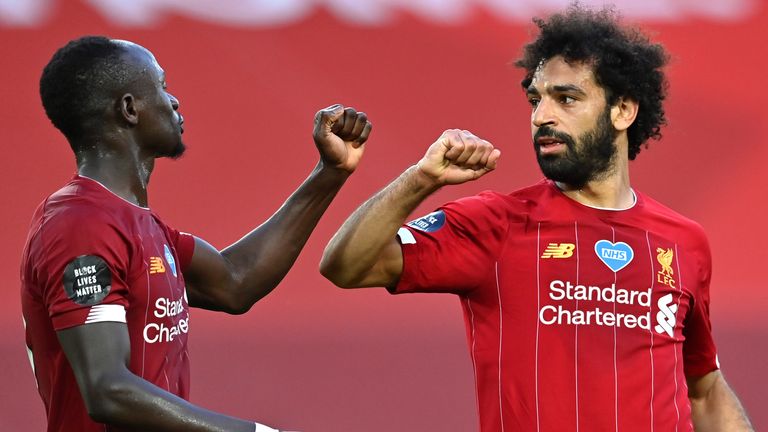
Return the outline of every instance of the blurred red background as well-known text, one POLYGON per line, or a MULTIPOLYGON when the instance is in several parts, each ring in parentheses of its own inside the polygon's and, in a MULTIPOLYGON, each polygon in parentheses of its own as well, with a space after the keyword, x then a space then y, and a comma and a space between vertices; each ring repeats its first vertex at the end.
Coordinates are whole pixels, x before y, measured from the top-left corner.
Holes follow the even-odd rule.
MULTIPOLYGON (((363 22, 343 8, 365 12, 366 2, 332 2, 333 8, 306 7, 300 16, 271 22, 261 15, 229 25, 202 14, 171 10, 144 21, 119 9, 111 18, 93 4, 133 4, 115 1, 0 1, 0 101, 0 143, 7 174, 0 191, 6 198, 2 205, 0 272, 6 275, 0 307, 0 431, 43 431, 44 411, 24 349, 18 278, 19 260, 32 211, 42 199, 69 179, 76 166, 64 138, 49 124, 40 105, 37 88, 40 71, 58 46, 82 34, 102 34, 134 41, 151 49, 167 72, 170 91, 180 99, 189 151, 179 162, 160 161, 152 178, 150 204, 168 223, 223 248, 266 219, 310 171, 318 158, 310 137, 314 111, 337 101, 366 111, 375 126, 363 162, 327 212, 295 266, 278 289, 244 316, 233 317, 196 310, 192 312, 193 402, 215 410, 305 431, 471 431, 477 428, 474 391, 459 304, 454 296, 422 295, 391 297, 382 290, 343 291, 333 287, 316 271, 323 247, 354 207, 420 158, 426 148, 445 128, 466 128, 493 142, 504 151, 499 170, 479 182, 445 189, 429 199, 417 213, 425 213, 442 202, 485 189, 510 191, 540 179, 529 137, 529 107, 519 89, 520 71, 510 66, 532 31, 529 20, 468 4, 456 14, 430 16, 435 7, 416 12, 420 3, 370 2, 371 8, 389 6, 363 22)), ((768 6, 743 0, 734 13, 717 0, 707 10, 663 14, 675 8, 635 5, 629 13, 674 55, 669 71, 668 127, 661 142, 652 142, 633 164, 633 186, 701 223, 709 233, 714 255, 712 320, 723 371, 749 411, 757 429, 768 428, 764 389, 767 383, 768 329, 765 271, 768 195, 761 183, 768 154, 764 82, 767 75, 768 6)))

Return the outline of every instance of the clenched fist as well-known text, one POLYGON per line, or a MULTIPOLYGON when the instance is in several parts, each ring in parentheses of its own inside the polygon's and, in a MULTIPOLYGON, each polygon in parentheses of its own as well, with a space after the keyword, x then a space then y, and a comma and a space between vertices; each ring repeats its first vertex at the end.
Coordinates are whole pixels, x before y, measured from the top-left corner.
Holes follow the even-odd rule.
POLYGON ((459 184, 476 179, 495 169, 501 152, 489 142, 478 137, 466 130, 451 129, 446 131, 430 146, 425 155, 417 164, 419 169, 439 185, 459 184))
POLYGON ((370 134, 372 126, 365 113, 357 111, 353 108, 336 104, 319 111, 315 114, 313 137, 323 162, 327 166, 351 173, 356 169, 364 150, 364 144, 370 134))

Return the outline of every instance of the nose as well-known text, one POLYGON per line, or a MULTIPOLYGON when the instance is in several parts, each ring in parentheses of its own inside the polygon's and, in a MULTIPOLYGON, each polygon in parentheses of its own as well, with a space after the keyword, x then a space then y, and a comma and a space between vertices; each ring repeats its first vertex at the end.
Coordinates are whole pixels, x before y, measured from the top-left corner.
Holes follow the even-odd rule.
POLYGON ((172 107, 174 110, 178 110, 179 108, 179 103, 178 99, 174 96, 172 94, 168 93, 168 96, 171 103, 172 107))
POLYGON ((540 99, 533 111, 531 116, 532 124, 538 128, 539 128, 545 125, 551 125, 553 126, 557 124, 557 119, 555 115, 553 102, 548 98, 545 97, 540 99))

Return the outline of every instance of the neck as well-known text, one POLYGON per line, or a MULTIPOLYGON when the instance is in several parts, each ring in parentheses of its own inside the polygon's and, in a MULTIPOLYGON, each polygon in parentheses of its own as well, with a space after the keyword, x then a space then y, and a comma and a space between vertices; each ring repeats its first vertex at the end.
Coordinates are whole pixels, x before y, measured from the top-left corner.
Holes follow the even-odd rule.
POLYGON ((556 183, 566 196, 580 203, 588 206, 621 210, 630 208, 634 205, 635 199, 634 195, 631 189, 628 168, 628 164, 621 164, 610 174, 602 178, 591 181, 580 187, 574 186, 559 182, 556 183))
POLYGON ((147 189, 151 173, 154 167, 154 157, 141 157, 137 152, 127 153, 99 147, 99 151, 88 151, 80 152, 77 156, 78 174, 95 180, 102 184, 115 194, 130 202, 143 207, 148 207, 148 198, 147 189))

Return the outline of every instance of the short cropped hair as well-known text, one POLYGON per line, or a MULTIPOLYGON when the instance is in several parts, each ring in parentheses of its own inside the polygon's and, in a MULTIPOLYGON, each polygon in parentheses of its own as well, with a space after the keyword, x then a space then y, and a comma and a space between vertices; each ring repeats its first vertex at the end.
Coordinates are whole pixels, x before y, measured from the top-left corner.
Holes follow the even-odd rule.
POLYGON ((569 6, 564 12, 551 15, 548 19, 533 18, 539 30, 538 37, 524 47, 523 56, 514 64, 527 72, 521 84, 525 90, 529 87, 538 65, 556 56, 562 56, 567 63, 583 63, 591 66, 597 82, 605 90, 607 103, 612 106, 621 98, 633 99, 640 105, 635 122, 628 129, 629 159, 634 160, 643 144, 650 138, 658 140, 661 136, 660 128, 667 123, 663 104, 667 91, 667 82, 662 68, 668 63, 669 58, 662 45, 651 42, 639 29, 620 25, 618 13, 611 6, 598 10, 593 10, 576 3, 569 6))
POLYGON ((60 130, 68 140, 76 153, 75 142, 87 133, 100 125, 104 111, 112 101, 114 91, 121 88, 130 78, 130 71, 122 57, 125 48, 108 38, 100 36, 87 36, 71 41, 57 50, 43 71, 40 81, 40 94, 43 106, 48 117, 54 126, 60 130))

